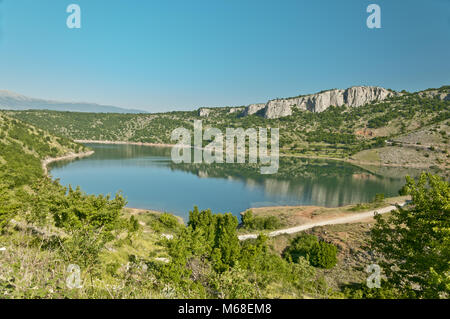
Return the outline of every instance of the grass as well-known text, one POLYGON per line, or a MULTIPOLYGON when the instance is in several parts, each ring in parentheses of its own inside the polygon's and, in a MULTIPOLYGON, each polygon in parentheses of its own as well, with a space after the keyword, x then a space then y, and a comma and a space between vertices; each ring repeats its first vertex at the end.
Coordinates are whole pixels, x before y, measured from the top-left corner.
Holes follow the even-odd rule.
MULTIPOLYGON (((326 226, 316 227, 305 232, 318 236, 321 239, 334 244, 338 249, 338 261, 335 267, 331 269, 322 269, 316 268, 318 275, 323 275, 329 287, 336 291, 341 291, 345 286, 364 282, 368 276, 365 270, 366 266, 374 262, 373 258, 364 247, 367 243, 370 235, 369 232, 373 221, 364 222, 348 224, 330 225, 326 226)), ((273 252, 282 255, 285 249, 298 234, 284 235, 269 238, 269 244, 273 252)))
POLYGON ((351 157, 355 160, 357 161, 368 162, 376 164, 379 164, 381 160, 379 155, 378 150, 370 149, 372 150, 365 150, 358 153, 351 157))
POLYGON ((102 258, 106 264, 115 263, 119 263, 123 264, 127 262, 130 255, 142 258, 168 258, 164 243, 166 239, 164 235, 169 235, 176 236, 177 232, 183 227, 183 220, 179 217, 173 217, 179 223, 174 227, 170 227, 160 222, 160 218, 164 213, 154 211, 130 208, 123 208, 123 216, 128 218, 134 216, 137 220, 139 224, 139 230, 131 236, 127 233, 122 233, 112 242, 108 244, 107 249, 102 258))
MULTIPOLYGON (((130 258, 137 260, 154 260, 168 257, 165 244, 167 240, 163 235, 168 234, 176 236, 179 230, 183 227, 181 219, 173 217, 177 224, 169 227, 161 222, 161 216, 165 214, 159 212, 124 208, 123 215, 127 218, 134 216, 139 224, 139 230, 134 233, 123 232, 116 235, 115 239, 108 243, 101 253, 99 266, 95 271, 101 273, 101 280, 90 281, 88 273, 82 273, 83 283, 83 288, 69 290, 66 285, 67 274, 67 263, 61 259, 56 249, 50 249, 61 234, 53 234, 52 228, 38 229, 34 226, 27 227, 24 222, 11 223, 0 238, 0 247, 5 247, 6 251, 0 251, 0 298, 126 298, 167 298, 161 291, 154 291, 150 288, 144 291, 138 291, 130 281, 147 279, 152 280, 151 274, 129 277, 125 276, 142 272, 142 269, 129 270, 129 266, 136 267, 136 263, 130 264, 130 258)), ((139 281, 139 285, 146 284, 139 281)))

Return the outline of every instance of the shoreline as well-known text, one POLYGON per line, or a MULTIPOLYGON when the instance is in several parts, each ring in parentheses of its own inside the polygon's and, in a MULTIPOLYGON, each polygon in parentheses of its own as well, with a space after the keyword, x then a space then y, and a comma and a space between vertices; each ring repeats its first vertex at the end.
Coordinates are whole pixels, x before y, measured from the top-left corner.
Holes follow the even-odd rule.
POLYGON ((42 161, 42 168, 46 176, 49 176, 48 165, 51 163, 63 160, 64 160, 87 157, 95 153, 92 149, 91 151, 89 151, 78 153, 70 153, 66 155, 58 157, 52 158, 47 158, 42 161))
POLYGON ((311 156, 305 155, 283 154, 279 155, 285 157, 290 157, 310 159, 318 159, 334 161, 339 161, 348 163, 354 165, 358 166, 363 165, 379 167, 396 167, 403 168, 424 169, 428 169, 433 165, 407 164, 409 165, 399 164, 392 164, 376 162, 372 162, 362 161, 346 158, 323 157, 319 156, 309 155, 311 156))
MULTIPOLYGON (((366 165, 378 167, 396 167, 403 168, 424 169, 428 169, 433 165, 407 164, 396 164, 392 163, 390 164, 386 163, 374 162, 362 161, 349 158, 340 158, 321 156, 307 155, 285 154, 280 154, 280 157, 290 157, 310 159, 318 159, 336 161, 345 162, 357 166, 362 165, 366 165)), ((74 140, 75 143, 90 144, 88 143, 94 144, 117 145, 130 145, 147 146, 160 147, 171 148, 178 145, 174 144, 156 143, 143 142, 123 141, 94 140, 74 140)), ((444 166, 439 168, 445 168, 444 166)), ((193 147, 191 146, 185 146, 188 147, 193 147)))
MULTIPOLYGON (((403 201, 403 202, 388 206, 384 207, 377 208, 366 211, 351 214, 347 216, 343 215, 338 216, 334 217, 325 218, 314 221, 312 220, 306 223, 290 227, 278 229, 272 231, 265 234, 269 237, 274 237, 285 234, 293 234, 307 230, 315 227, 331 225, 344 224, 348 224, 362 221, 369 218, 372 218, 378 214, 385 214, 397 209, 398 206, 403 207, 408 204, 408 201, 403 201)), ((238 239, 242 241, 250 239, 256 239, 259 235, 259 233, 250 233, 248 234, 244 234, 238 235, 238 239)))
POLYGON ((146 142, 142 142, 122 141, 117 141, 97 140, 75 140, 73 141, 77 143, 88 144, 99 144, 126 145, 132 145, 147 146, 164 147, 168 147, 166 148, 177 146, 174 144, 152 143, 146 142))

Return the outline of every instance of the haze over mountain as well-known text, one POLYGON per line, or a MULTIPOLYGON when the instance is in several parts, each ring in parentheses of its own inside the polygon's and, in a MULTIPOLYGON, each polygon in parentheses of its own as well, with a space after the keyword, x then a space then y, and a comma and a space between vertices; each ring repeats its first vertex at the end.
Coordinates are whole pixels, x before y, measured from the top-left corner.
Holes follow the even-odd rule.
POLYGON ((114 106, 83 102, 67 102, 34 98, 29 97, 13 92, 6 90, 0 90, 0 109, 13 110, 52 110, 59 111, 82 112, 107 113, 147 113, 141 110, 121 108, 114 106))

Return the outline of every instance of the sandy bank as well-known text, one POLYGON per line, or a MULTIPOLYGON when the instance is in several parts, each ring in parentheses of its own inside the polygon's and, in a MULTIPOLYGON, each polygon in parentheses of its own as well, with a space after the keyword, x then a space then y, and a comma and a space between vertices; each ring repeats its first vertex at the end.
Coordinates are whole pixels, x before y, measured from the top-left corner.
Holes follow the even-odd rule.
POLYGON ((48 168, 47 166, 51 163, 58 161, 71 159, 78 158, 86 157, 91 155, 94 154, 94 151, 86 151, 88 152, 74 153, 70 153, 66 155, 54 158, 48 158, 42 161, 42 167, 45 175, 48 175, 48 168))

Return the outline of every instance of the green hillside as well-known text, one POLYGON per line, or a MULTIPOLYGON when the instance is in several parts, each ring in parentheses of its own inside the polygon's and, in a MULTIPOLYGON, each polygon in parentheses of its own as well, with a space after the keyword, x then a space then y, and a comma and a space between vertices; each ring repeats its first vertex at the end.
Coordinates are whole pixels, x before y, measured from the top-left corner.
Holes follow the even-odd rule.
MULTIPOLYGON (((417 186, 412 179, 402 191, 413 196, 413 204, 409 214, 394 211, 388 220, 378 216, 374 232, 359 232, 360 225, 351 226, 347 233, 355 231, 362 236, 365 242, 371 240, 380 255, 373 256, 365 253, 360 261, 354 254, 345 253, 341 246, 328 241, 328 231, 319 236, 303 234, 272 240, 263 235, 254 240, 238 241, 238 219, 230 214, 214 214, 210 211, 190 211, 188 225, 182 225, 174 215, 124 208, 126 201, 120 193, 116 197, 88 195, 78 188, 66 188, 44 175, 41 164, 43 159, 86 150, 83 146, 6 116, 0 113, 0 249, 0 298, 343 298, 449 298, 448 259, 448 204, 450 200, 449 184, 437 176, 423 175, 417 186), (395 273, 383 284, 382 289, 369 289, 364 286, 364 279, 359 268, 384 254, 390 259, 382 259, 387 267, 397 267, 411 280, 396 280, 395 273), (400 243, 405 246, 409 263, 404 265, 405 252, 401 249, 394 251, 390 248, 400 243), (420 246, 411 246, 411 236, 420 236, 420 246), (395 225, 397 237, 393 243, 391 224, 395 225), (429 258, 423 259, 423 247, 427 247, 429 258), (410 224, 419 227, 419 231, 405 226, 410 224)), ((271 220, 260 227, 275 227, 276 222, 271 220)), ((14 115, 51 114, 28 112, 14 115)), ((260 121, 259 117, 245 120, 260 121)))
POLYGON ((321 296, 326 293, 324 281, 317 281, 314 268, 305 261, 292 263, 269 251, 266 240, 261 238, 254 242, 239 242, 237 235, 238 219, 230 214, 213 214, 209 211, 192 211, 188 228, 172 215, 124 208, 126 202, 120 193, 116 197, 88 195, 78 188, 66 188, 44 175, 41 163, 43 159, 86 150, 83 146, 53 135, 0 113, 0 161, 1 167, 0 204, 0 298, 227 298, 280 297, 301 298, 306 295, 321 296), (80 270, 80 284, 75 279, 70 285, 71 271, 69 265, 77 265, 80 270), (174 236, 173 240, 165 239, 168 235, 174 236))
POLYGON ((66 138, 54 136, 47 132, 12 118, 0 113, 0 179, 3 184, 11 188, 31 183, 42 177, 42 168, 41 161, 46 158, 51 157, 58 157, 73 152, 78 153, 84 151, 85 147, 81 144, 75 143, 66 138))
POLYGON ((35 111, 9 112, 9 115, 57 134, 76 140, 98 140, 161 143, 174 143, 170 139, 171 132, 178 127, 192 128, 193 121, 197 119, 203 120, 203 128, 214 127, 224 130, 228 127, 280 127, 280 143, 281 153, 285 155, 326 157, 389 165, 426 167, 434 165, 444 167, 448 160, 449 136, 450 101, 439 97, 450 92, 450 88, 446 86, 441 88, 412 93, 403 92, 402 96, 392 98, 379 103, 375 103, 355 108, 344 107, 331 107, 320 113, 296 110, 293 115, 277 119, 266 119, 258 115, 241 116, 239 112, 230 113, 230 108, 212 108, 208 117, 200 117, 198 111, 186 112, 174 112, 154 114, 112 114, 35 111), (390 153, 399 154, 409 154, 411 146, 422 145, 421 136, 413 133, 426 129, 438 129, 436 139, 426 144, 434 147, 424 150, 418 157, 407 155, 411 162, 408 163, 395 156, 389 156, 390 153), (362 151, 385 147, 380 154, 373 152, 358 154, 362 151), (404 144, 405 139, 410 141, 414 143, 404 144), (395 142, 392 146, 391 140, 395 142))

